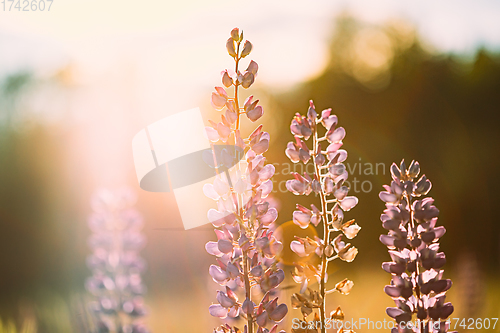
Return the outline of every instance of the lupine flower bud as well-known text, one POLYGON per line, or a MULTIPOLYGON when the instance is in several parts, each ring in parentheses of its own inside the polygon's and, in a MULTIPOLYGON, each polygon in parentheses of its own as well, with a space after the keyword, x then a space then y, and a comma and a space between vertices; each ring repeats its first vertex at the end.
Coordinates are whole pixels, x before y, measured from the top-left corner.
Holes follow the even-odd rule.
POLYGON ((252 60, 248 66, 246 70, 246 71, 251 73, 255 76, 257 74, 258 68, 258 64, 254 61, 252 60))
POLYGON ((252 50, 252 46, 251 42, 247 41, 245 41, 243 49, 241 53, 241 57, 243 58, 250 54, 251 50, 252 50))
POLYGON ((250 72, 246 72, 243 76, 241 83, 242 87, 246 89, 250 87, 253 84, 254 80, 254 74, 253 74, 250 72))
POLYGON ((235 43, 233 39, 234 38, 229 38, 226 43, 226 47, 229 55, 234 58, 237 56, 235 49, 235 43))
POLYGON ((231 38, 236 42, 240 41, 239 40, 239 30, 238 28, 234 28, 231 32, 231 38))
POLYGON ((229 88, 233 83, 233 82, 227 71, 228 70, 224 71, 222 78, 222 82, 225 87, 229 88))

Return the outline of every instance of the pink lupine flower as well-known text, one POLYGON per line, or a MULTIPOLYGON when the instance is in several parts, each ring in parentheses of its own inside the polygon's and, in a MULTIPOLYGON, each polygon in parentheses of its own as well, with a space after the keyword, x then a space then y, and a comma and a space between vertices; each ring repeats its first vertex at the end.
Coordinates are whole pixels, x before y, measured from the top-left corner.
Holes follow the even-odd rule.
MULTIPOLYGON (((343 223, 344 213, 349 211, 357 205, 358 199, 354 196, 348 196, 349 188, 343 184, 349 176, 343 163, 347 157, 347 152, 341 148, 347 131, 342 127, 336 127, 338 121, 337 116, 331 114, 331 109, 324 110, 319 117, 312 100, 306 116, 297 113, 292 120, 290 128, 296 142, 289 142, 285 152, 293 163, 313 163, 315 172, 311 176, 305 172, 303 176, 292 172, 294 178, 286 182, 287 189, 295 195, 308 195, 313 193, 319 197, 321 206, 311 205, 311 210, 298 204, 297 210, 293 212, 293 223, 304 229, 309 227, 311 223, 316 227, 322 223, 323 231, 323 240, 317 237, 313 240, 309 238, 297 238, 290 243, 291 250, 301 257, 311 256, 314 252, 322 261, 317 265, 297 263, 293 277, 296 282, 301 284, 301 291, 292 296, 292 306, 301 309, 305 322, 314 309, 319 309, 319 316, 322 323, 320 331, 325 332, 326 308, 325 297, 327 293, 325 286, 328 277, 326 273, 328 262, 337 259, 349 262, 353 261, 359 251, 355 247, 342 241, 343 234, 349 239, 355 238, 361 228, 353 220, 343 223), (318 290, 308 289, 309 282, 316 279, 319 285, 318 290), (322 144, 325 140, 328 145, 326 150, 322 150, 322 144), (333 232, 340 232, 335 239, 331 238, 333 232), (312 137, 312 148, 308 147, 307 142, 312 137), (319 133, 320 129, 324 134, 320 137, 319 133)), ((353 286, 352 281, 345 279, 328 292, 336 291, 347 295, 353 286)), ((340 306, 335 313, 341 313, 340 306)))
MULTIPOLYGON (((273 234, 273 223, 278 217, 277 209, 270 206, 268 199, 274 186, 271 179, 275 172, 274 166, 266 163, 266 159, 263 154, 269 149, 270 135, 259 126, 246 138, 240 132, 240 119, 244 114, 253 123, 262 117, 264 110, 252 96, 248 97, 241 108, 238 96, 239 87, 248 88, 254 83, 258 68, 257 63, 252 60, 245 71, 239 72, 240 61, 249 55, 253 47, 249 40, 242 44, 243 36, 236 27, 225 45, 229 54, 237 63, 235 72, 228 70, 222 71, 222 83, 227 89, 234 85, 234 97, 230 96, 224 88, 216 86, 216 92, 212 93, 212 104, 215 109, 225 111, 218 123, 209 120, 210 126, 206 126, 206 135, 213 144, 220 142, 237 146, 244 152, 244 157, 226 172, 217 174, 212 184, 205 184, 203 190, 206 196, 216 201, 216 207, 208 211, 207 217, 216 229, 217 241, 208 242, 205 247, 207 252, 215 256, 217 263, 210 266, 209 273, 214 281, 225 288, 217 293, 217 304, 212 304, 209 308, 210 314, 223 319, 227 317, 231 318, 242 317, 246 320, 245 333, 277 332, 278 323, 282 321, 288 311, 285 304, 278 304, 277 297, 272 298, 277 292, 277 288, 285 276, 276 261, 276 255, 280 253, 283 247, 273 234), (258 293, 265 295, 256 303, 258 293)), ((213 331, 228 333, 242 331, 226 324, 213 331)))
MULTIPOLYGON (((424 176, 417 180, 420 169, 419 162, 413 161, 407 169, 403 160, 399 167, 394 163, 390 168, 393 180, 390 186, 384 185, 385 191, 380 193, 380 199, 386 203, 386 209, 381 216, 382 226, 388 230, 388 235, 380 235, 380 241, 388 247, 392 262, 386 262, 382 264, 382 268, 392 275, 391 285, 385 287, 385 292, 394 299, 396 307, 387 308, 386 313, 398 323, 411 320, 414 314, 422 323, 420 331, 448 332, 449 327, 447 323, 438 321, 447 319, 453 311, 452 303, 445 303, 445 292, 451 287, 452 283, 450 279, 443 279, 443 266, 446 262, 445 254, 439 251, 439 240, 446 232, 445 227, 436 227, 437 218, 439 211, 433 204, 435 200, 429 197, 419 200, 412 200, 427 194, 431 187, 430 181, 424 176), (440 325, 439 330, 435 330, 435 321, 440 325), (434 323, 430 328, 430 321, 434 323)), ((393 328, 394 333, 398 330, 393 328)))

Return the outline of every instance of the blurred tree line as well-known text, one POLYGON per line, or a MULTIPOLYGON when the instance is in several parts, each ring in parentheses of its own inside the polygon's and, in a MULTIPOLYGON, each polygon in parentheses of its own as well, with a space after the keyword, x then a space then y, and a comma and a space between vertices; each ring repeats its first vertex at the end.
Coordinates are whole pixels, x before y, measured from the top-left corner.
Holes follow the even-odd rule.
MULTIPOLYGON (((349 155, 347 161, 354 173, 350 178, 357 177, 361 182, 367 180, 373 185, 371 192, 365 193, 357 183, 357 192, 350 191, 360 199, 360 203, 346 218, 355 218, 363 229, 354 242, 360 250, 357 260, 373 266, 380 266, 382 260, 388 259, 385 247, 377 239, 384 230, 379 219, 384 207, 378 196, 383 184, 390 184, 391 177, 388 169, 392 162, 419 160, 422 170, 433 183, 431 193, 440 212, 438 224, 446 227, 447 233, 440 244, 447 254, 449 265, 453 265, 462 253, 471 252, 478 258, 483 269, 498 272, 500 249, 500 225, 494 215, 500 183, 498 175, 498 150, 500 146, 500 56, 481 48, 473 55, 441 54, 431 50, 406 23, 398 21, 390 22, 383 26, 374 26, 362 23, 348 16, 338 19, 330 44, 330 58, 328 66, 321 75, 286 93, 275 96, 271 105, 279 126, 278 135, 274 134, 269 155, 274 163, 288 163, 284 150, 287 142, 293 139, 289 129, 290 122, 295 112, 306 113, 309 99, 313 99, 318 111, 331 107, 348 133, 343 144, 349 155), (385 174, 371 175, 367 164, 385 163, 385 174)), ((282 221, 290 220, 295 203, 303 199, 289 193, 280 195, 283 206, 280 215, 282 221)), ((281 174, 276 177, 278 183, 291 178, 281 174)), ((364 190, 370 189, 366 182, 364 190)))
MULTIPOLYGON (((68 167, 65 155, 67 140, 66 131, 59 126, 43 120, 43 116, 32 113, 29 105, 33 92, 43 86, 60 84, 56 78, 41 82, 29 71, 11 74, 0 79, 0 222, 1 226, 0 239, 0 318, 19 318, 18 325, 24 321, 18 316, 30 317, 42 311, 51 311, 49 306, 45 309, 34 307, 33 301, 56 303, 60 301, 59 295, 51 293, 54 291, 68 294, 77 276, 86 270, 83 262, 77 262, 73 259, 78 255, 76 234, 82 230, 77 227, 85 223, 77 223, 78 209, 73 198, 79 188, 73 188, 67 172, 68 167)), ((38 326, 43 332, 43 324, 38 326)))

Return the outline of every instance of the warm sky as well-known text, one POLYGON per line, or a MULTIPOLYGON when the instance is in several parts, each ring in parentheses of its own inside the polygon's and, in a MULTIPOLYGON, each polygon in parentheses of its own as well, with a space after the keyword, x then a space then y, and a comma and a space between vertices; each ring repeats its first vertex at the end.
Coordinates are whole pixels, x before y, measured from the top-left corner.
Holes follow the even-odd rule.
POLYGON ((130 154, 130 127, 135 131, 172 113, 198 106, 203 95, 207 101, 214 86, 219 84, 221 70, 233 66, 224 46, 230 30, 237 26, 245 30, 245 37, 253 42, 254 48, 251 57, 260 64, 258 83, 278 89, 283 89, 319 73, 327 61, 326 42, 332 31, 332 18, 346 11, 363 20, 376 23, 397 18, 415 26, 430 48, 440 51, 469 53, 482 44, 498 51, 500 44, 500 0, 422 0, 418 1, 398 0, 314 0, 310 1, 284 0, 222 1, 190 0, 180 1, 54 0, 50 12, 23 12, 3 10, 0 3, 0 77, 29 67, 42 78, 70 63, 74 72, 72 76, 74 90, 67 94, 48 92, 42 94, 42 112, 59 108, 65 112, 70 111, 74 117, 72 125, 80 130, 79 143, 88 149, 90 167, 103 179, 117 174, 112 167, 108 174, 102 174, 102 162, 116 156, 116 163, 130 154))
MULTIPOLYGON (((215 68, 219 68, 228 60, 221 57, 220 51, 227 33, 234 25, 243 28, 256 46, 254 55, 268 71, 262 72, 260 79, 269 84, 288 85, 318 72, 324 63, 324 43, 331 31, 331 18, 346 9, 365 20, 378 22, 397 17, 416 25, 420 33, 437 49, 447 51, 468 51, 483 44, 499 48, 500 40, 500 2, 495 0, 426 0, 418 1, 384 0, 349 0, 279 1, 259 0, 247 2, 239 1, 209 1, 203 0, 169 1, 146 0, 142 1, 54 0, 50 12, 34 12, 0 11, 0 74, 27 65, 56 66, 70 59, 84 66, 86 74, 91 76, 119 63, 132 62, 146 67, 152 64, 165 64, 158 74, 177 79, 173 80, 164 79, 165 83, 185 84, 198 76, 205 76, 215 68)), ((197 79, 201 83, 205 83, 205 79, 197 79)))

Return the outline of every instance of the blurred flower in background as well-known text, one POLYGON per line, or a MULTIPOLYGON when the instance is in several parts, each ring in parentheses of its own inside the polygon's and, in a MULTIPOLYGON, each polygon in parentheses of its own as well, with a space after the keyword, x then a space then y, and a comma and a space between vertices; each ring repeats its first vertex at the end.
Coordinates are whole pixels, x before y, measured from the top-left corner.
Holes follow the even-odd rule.
POLYGON ((114 192, 102 190, 93 196, 92 205, 94 211, 89 220, 89 226, 93 233, 89 240, 89 245, 94 252, 87 258, 87 264, 94 274, 86 281, 86 289, 97 298, 90 306, 92 312, 96 317, 96 332, 101 333, 113 332, 118 333, 148 333, 149 331, 140 319, 147 313, 142 296, 146 290, 142 282, 141 275, 145 268, 145 262, 137 253, 145 245, 145 238, 140 232, 143 223, 142 218, 137 211, 131 208, 135 200, 132 192, 125 190, 114 192))

